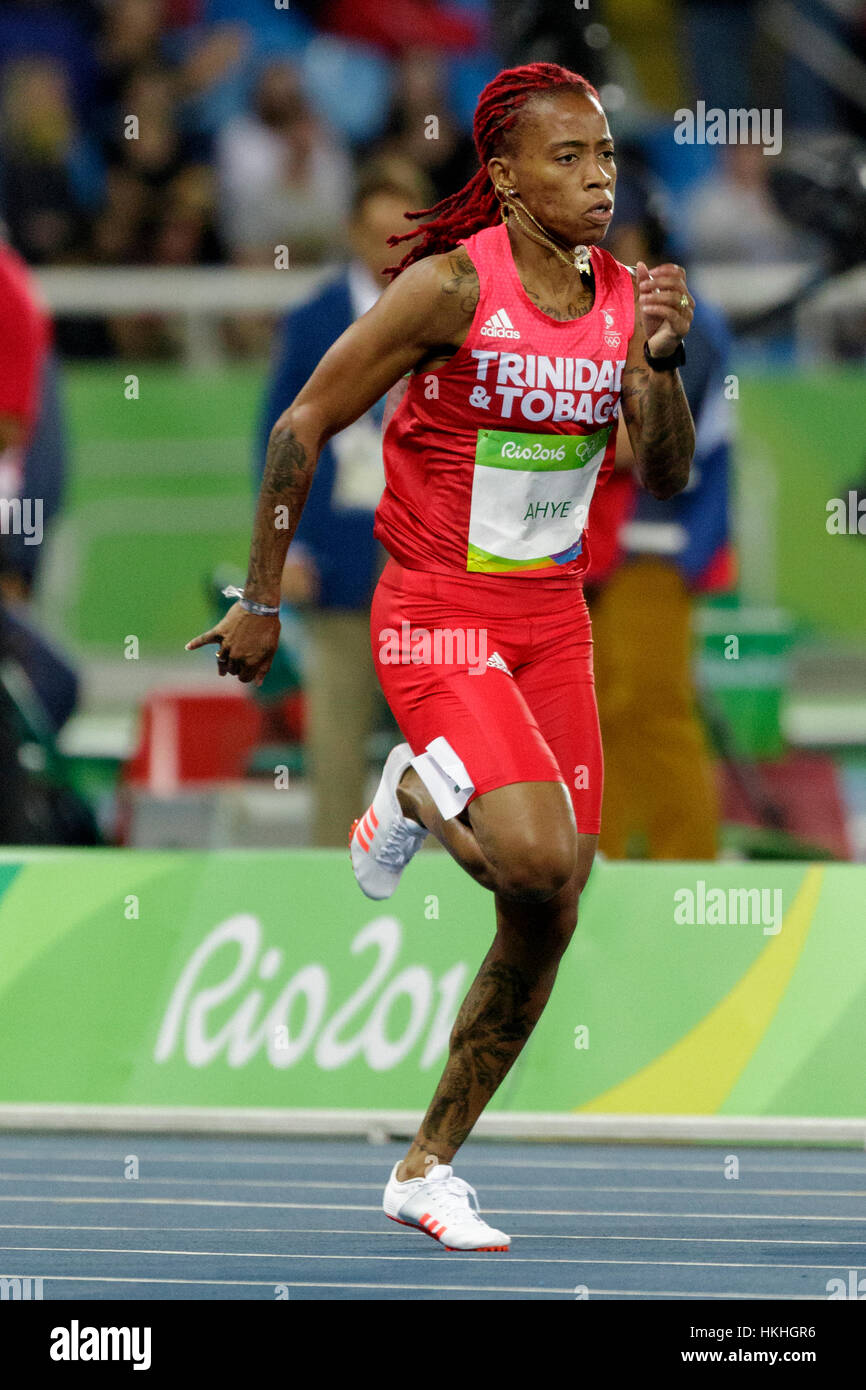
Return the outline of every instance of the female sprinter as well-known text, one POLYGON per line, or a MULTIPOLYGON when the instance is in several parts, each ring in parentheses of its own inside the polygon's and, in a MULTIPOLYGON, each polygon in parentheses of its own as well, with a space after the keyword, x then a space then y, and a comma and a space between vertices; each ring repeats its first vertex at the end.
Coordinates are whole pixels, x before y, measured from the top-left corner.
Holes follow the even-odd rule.
POLYGON ((419 237, 378 302, 335 343, 272 430, 244 594, 217 626, 188 644, 218 643, 218 672, 260 684, 276 651, 281 571, 323 445, 392 389, 383 443, 387 481, 374 528, 390 556, 372 604, 372 641, 380 682, 407 742, 390 753, 374 803, 352 829, 351 854, 357 881, 370 898, 387 898, 428 832, 436 836, 470 875, 495 895, 496 935, 455 1021, 447 1063, 418 1135, 386 1184, 384 1213, 456 1250, 508 1250, 511 1237, 486 1225, 470 1201, 475 1191, 452 1173, 451 1161, 525 1044, 549 997, 592 863, 602 801, 602 759, 593 683, 591 633, 580 580, 587 566, 586 521, 596 480, 611 468, 620 403, 643 485, 666 499, 686 487, 694 443, 693 425, 677 370, 694 307, 680 266, 625 268, 598 246, 610 221, 616 175, 611 135, 596 92, 583 78, 557 65, 540 63, 504 71, 482 91, 473 124, 481 168, 465 188, 428 211, 409 215, 425 224, 397 241, 419 237))

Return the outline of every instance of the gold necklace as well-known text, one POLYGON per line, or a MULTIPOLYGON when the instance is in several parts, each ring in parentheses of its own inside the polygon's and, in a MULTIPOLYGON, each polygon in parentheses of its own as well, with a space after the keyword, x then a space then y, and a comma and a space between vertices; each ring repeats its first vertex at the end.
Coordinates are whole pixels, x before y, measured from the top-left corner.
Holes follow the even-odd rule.
POLYGON ((582 276, 591 276, 592 268, 589 250, 585 245, 579 245, 567 251, 543 227, 525 205, 516 203, 513 197, 506 193, 502 208, 502 219, 507 223, 509 212, 513 212, 521 228, 527 236, 538 244, 544 245, 555 253, 562 262, 578 270, 582 276), (535 235, 523 220, 522 211, 538 229, 540 235, 535 235))

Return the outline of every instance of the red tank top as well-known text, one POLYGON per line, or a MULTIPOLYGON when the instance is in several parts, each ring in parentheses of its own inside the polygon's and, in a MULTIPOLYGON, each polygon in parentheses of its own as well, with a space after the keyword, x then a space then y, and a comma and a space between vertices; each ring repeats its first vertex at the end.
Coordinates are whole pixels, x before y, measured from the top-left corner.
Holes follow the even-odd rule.
POLYGON ((600 247, 590 248, 596 288, 593 308, 580 319, 561 323, 542 312, 528 296, 517 273, 505 224, 498 224, 461 242, 478 270, 480 297, 466 341, 439 371, 414 373, 393 389, 399 402, 388 420, 383 439, 386 485, 376 514, 375 533, 391 556, 410 569, 529 578, 557 585, 572 582, 588 569, 587 518, 596 481, 613 466, 621 378, 634 325, 634 285, 628 270, 600 247))

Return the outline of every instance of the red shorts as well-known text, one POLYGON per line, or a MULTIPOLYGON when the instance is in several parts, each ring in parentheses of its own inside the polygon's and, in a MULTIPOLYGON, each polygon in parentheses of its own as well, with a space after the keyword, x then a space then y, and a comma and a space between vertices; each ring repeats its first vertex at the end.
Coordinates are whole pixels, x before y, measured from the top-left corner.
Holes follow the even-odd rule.
POLYGON ((446 575, 408 569, 389 559, 376 590, 371 608, 371 635, 374 663, 385 697, 414 755, 421 755, 436 739, 445 739, 468 773, 473 789, 467 800, 502 786, 522 782, 561 781, 569 790, 579 833, 599 833, 603 782, 603 762, 593 674, 591 625, 581 586, 549 588, 540 583, 488 576, 446 575))

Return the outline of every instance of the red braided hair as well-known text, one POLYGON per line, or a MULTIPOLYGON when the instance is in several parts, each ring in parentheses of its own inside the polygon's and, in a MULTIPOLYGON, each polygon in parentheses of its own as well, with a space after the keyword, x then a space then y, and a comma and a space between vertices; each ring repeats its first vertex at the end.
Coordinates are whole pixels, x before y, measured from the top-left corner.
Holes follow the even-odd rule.
POLYGON ((597 99, 596 89, 579 74, 553 63, 537 62, 501 71, 483 90, 475 112, 473 132, 481 168, 464 188, 428 209, 404 214, 410 220, 432 219, 421 228, 388 238, 392 247, 420 236, 422 240, 408 252, 400 264, 387 270, 392 280, 411 264, 429 255, 452 249, 458 241, 497 223, 500 215, 500 206, 486 167, 487 163, 500 149, 502 132, 509 130, 516 124, 519 112, 528 99, 539 93, 576 88, 597 99))

